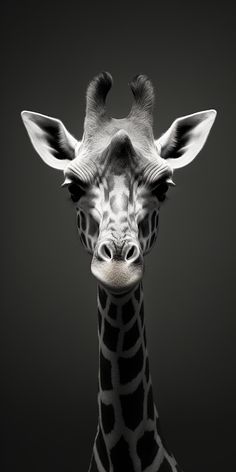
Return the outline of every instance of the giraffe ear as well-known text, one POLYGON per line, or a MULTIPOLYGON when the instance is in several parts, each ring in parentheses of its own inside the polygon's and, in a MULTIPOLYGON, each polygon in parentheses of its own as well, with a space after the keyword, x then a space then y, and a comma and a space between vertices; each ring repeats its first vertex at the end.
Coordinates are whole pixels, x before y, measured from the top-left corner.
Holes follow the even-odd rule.
POLYGON ((44 162, 55 169, 63 170, 70 161, 75 157, 74 152, 79 143, 66 129, 62 122, 57 119, 37 113, 29 111, 23 111, 21 114, 23 121, 33 146, 44 162))
POLYGON ((165 133, 155 142, 159 153, 163 159, 166 159, 172 168, 175 169, 183 167, 193 161, 204 145, 207 139, 208 135, 216 117, 217 112, 214 109, 209 110, 196 113, 176 119, 165 133))

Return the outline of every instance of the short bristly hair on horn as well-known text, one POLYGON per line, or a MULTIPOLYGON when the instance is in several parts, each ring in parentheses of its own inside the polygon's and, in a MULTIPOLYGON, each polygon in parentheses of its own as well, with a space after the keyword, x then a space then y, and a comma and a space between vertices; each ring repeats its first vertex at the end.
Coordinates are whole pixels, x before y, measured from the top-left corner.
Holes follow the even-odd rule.
POLYGON ((100 121, 106 119, 106 98, 108 93, 112 86, 113 81, 111 75, 107 72, 102 72, 93 78, 89 85, 87 90, 86 101, 86 107, 85 128, 89 128, 91 124, 92 126, 98 123, 100 121))
POLYGON ((130 84, 129 84, 134 97, 134 101, 129 115, 131 117, 143 118, 147 120, 151 125, 153 120, 153 111, 155 95, 154 92, 154 88, 151 82, 146 75, 138 75, 133 78, 130 84))

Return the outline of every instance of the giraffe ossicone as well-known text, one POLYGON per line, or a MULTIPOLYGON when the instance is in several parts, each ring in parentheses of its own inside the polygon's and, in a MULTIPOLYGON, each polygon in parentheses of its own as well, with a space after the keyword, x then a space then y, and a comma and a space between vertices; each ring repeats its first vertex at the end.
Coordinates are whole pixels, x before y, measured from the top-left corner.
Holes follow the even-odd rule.
POLYGON ((76 209, 78 230, 83 245, 92 256, 91 269, 98 282, 99 389, 98 396, 99 417, 97 430, 89 472, 176 472, 180 470, 172 454, 168 452, 160 431, 158 414, 153 398, 145 331, 142 282, 144 267, 144 257, 151 249, 157 238, 160 207, 165 199, 168 188, 174 184, 172 179, 174 170, 189 164, 197 155, 205 143, 216 116, 216 110, 207 110, 176 119, 167 131, 158 139, 154 138, 152 125, 153 119, 154 89, 149 79, 142 75, 135 77, 130 85, 134 98, 133 104, 127 117, 122 119, 111 118, 106 111, 106 97, 112 85, 111 74, 104 72, 93 79, 87 90, 86 111, 82 140, 75 139, 67 130, 61 121, 38 113, 23 110, 22 117, 31 141, 38 154, 46 164, 64 172, 63 186, 68 188, 76 209))

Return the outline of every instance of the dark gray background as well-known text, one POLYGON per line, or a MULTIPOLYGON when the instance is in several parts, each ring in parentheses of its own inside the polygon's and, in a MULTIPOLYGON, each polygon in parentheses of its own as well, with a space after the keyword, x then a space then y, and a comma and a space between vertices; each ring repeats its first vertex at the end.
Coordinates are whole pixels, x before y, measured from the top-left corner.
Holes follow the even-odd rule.
POLYGON ((27 109, 61 118, 70 131, 78 137, 82 136, 86 88, 89 80, 99 71, 109 70, 114 78, 114 85, 109 97, 109 108, 114 117, 123 117, 128 113, 132 97, 126 83, 137 73, 146 73, 152 80, 157 91, 155 115, 155 131, 156 137, 167 128, 176 117, 209 108, 218 109, 218 117, 206 145, 194 163, 175 173, 176 186, 162 210, 158 244, 146 261, 145 288, 145 307, 151 365, 156 400, 168 442, 184 472, 233 472, 235 468, 235 354, 235 213, 235 114, 233 106, 235 95, 235 72, 233 68, 235 36, 233 2, 147 1, 142 2, 18 1, 2 2, 1 55, 2 100, 1 188, 3 192, 1 217, 2 279, 1 325, 2 347, 2 424, 4 440, 1 458, 4 472, 60 472, 87 471, 96 427, 97 355, 96 318, 96 284, 90 273, 90 261, 77 239, 74 211, 65 190, 60 189, 61 173, 45 166, 32 148, 20 119, 20 110, 27 109))

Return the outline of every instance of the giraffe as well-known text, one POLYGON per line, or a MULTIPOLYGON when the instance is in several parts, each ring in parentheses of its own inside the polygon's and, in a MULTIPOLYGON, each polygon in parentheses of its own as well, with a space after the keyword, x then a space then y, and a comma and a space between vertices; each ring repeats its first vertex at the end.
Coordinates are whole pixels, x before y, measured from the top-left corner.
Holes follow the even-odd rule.
POLYGON ((106 97, 112 85, 112 76, 105 71, 94 78, 87 87, 86 110, 83 138, 79 141, 70 134, 60 120, 34 112, 22 111, 22 117, 32 144, 43 161, 51 167, 62 171, 64 175, 62 186, 67 188, 76 210, 78 230, 82 244, 92 257, 91 270, 97 281, 98 336, 99 354, 98 393, 98 425, 88 472, 179 472, 180 468, 167 446, 161 433, 158 413, 154 400, 149 364, 144 317, 143 290, 144 257, 152 248, 158 235, 159 212, 169 188, 174 185, 173 178, 174 171, 190 163, 197 155, 205 143, 216 116, 216 111, 212 109, 177 118, 159 139, 153 139, 153 124, 154 89, 150 80, 144 75, 137 75, 130 84, 134 99, 130 112, 126 118, 116 119, 109 116, 106 109, 106 97))

